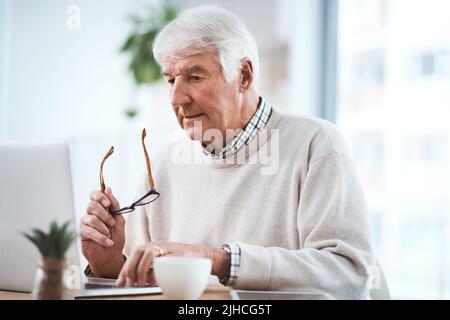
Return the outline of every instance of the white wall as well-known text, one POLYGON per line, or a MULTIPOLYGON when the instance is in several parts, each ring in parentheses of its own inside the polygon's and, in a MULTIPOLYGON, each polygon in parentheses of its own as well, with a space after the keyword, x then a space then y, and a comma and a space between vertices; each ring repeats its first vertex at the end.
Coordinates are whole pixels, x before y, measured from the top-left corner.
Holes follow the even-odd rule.
POLYGON ((6 139, 7 135, 8 117, 9 91, 9 76, 11 32, 11 0, 0 0, 0 139, 6 139))
POLYGON ((68 137, 80 132, 93 131, 107 131, 122 125, 121 110, 131 101, 132 85, 129 77, 125 77, 127 58, 117 52, 129 29, 124 17, 130 7, 130 1, 117 0, 109 1, 92 1, 82 0, 74 1, 48 0, 40 1, 16 0, 12 3, 12 14, 10 32, 9 72, 7 76, 9 87, 9 96, 7 137, 14 139, 30 138, 47 139, 55 137, 68 137), (81 30, 69 30, 66 25, 67 16, 66 8, 73 3, 81 8, 81 30))

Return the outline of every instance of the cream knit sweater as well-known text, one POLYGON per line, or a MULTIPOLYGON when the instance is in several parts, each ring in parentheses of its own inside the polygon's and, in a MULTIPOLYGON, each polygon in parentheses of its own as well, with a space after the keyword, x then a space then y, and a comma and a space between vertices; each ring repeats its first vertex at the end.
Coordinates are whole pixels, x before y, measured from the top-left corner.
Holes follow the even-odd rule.
MULTIPOLYGON (((153 157, 153 170, 156 187, 161 195, 157 201, 130 214, 127 219, 125 254, 129 255, 135 246, 154 240, 166 240, 185 243, 195 243, 218 247, 225 243, 237 243, 241 249, 241 264, 237 279, 232 286, 237 289, 270 290, 296 290, 326 293, 336 298, 365 298, 367 293, 367 282, 369 271, 375 262, 372 247, 367 206, 343 138, 332 124, 323 120, 284 114, 274 108, 270 119, 265 128, 247 147, 240 150, 234 159, 211 160, 203 154, 200 144, 187 139, 172 144, 159 156, 153 157)), ((144 184, 139 193, 144 194, 149 188, 144 184)))

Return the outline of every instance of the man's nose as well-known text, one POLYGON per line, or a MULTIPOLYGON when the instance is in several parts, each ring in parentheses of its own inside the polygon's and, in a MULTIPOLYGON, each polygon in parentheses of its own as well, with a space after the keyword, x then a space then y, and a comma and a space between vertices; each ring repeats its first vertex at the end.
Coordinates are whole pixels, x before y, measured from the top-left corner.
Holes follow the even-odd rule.
POLYGON ((176 79, 172 88, 171 95, 171 102, 174 107, 178 107, 187 104, 191 103, 192 101, 191 97, 190 97, 188 89, 186 85, 183 81, 182 79, 176 79))

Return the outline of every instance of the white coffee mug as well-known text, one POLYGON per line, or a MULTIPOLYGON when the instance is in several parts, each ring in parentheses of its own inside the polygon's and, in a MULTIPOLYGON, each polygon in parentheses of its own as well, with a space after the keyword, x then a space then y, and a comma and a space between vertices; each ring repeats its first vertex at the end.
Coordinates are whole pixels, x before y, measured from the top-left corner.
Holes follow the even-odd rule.
POLYGON ((168 299, 183 300, 196 300, 201 296, 207 285, 211 272, 212 264, 211 259, 191 257, 156 257, 154 260, 153 265, 156 281, 161 288, 163 293, 168 299))

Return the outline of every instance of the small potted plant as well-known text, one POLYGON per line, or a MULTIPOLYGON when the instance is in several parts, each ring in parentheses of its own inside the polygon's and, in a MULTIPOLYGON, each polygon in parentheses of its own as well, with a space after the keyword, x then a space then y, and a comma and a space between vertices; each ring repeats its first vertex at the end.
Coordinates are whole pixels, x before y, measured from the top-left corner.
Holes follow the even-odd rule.
POLYGON ((38 229, 32 229, 31 234, 23 233, 23 235, 33 243, 37 247, 43 257, 39 262, 34 285, 33 294, 33 299, 42 300, 59 300, 65 297, 64 273, 66 266, 66 262, 65 255, 76 236, 73 231, 68 230, 68 222, 61 226, 56 222, 51 222, 48 234, 38 229))

